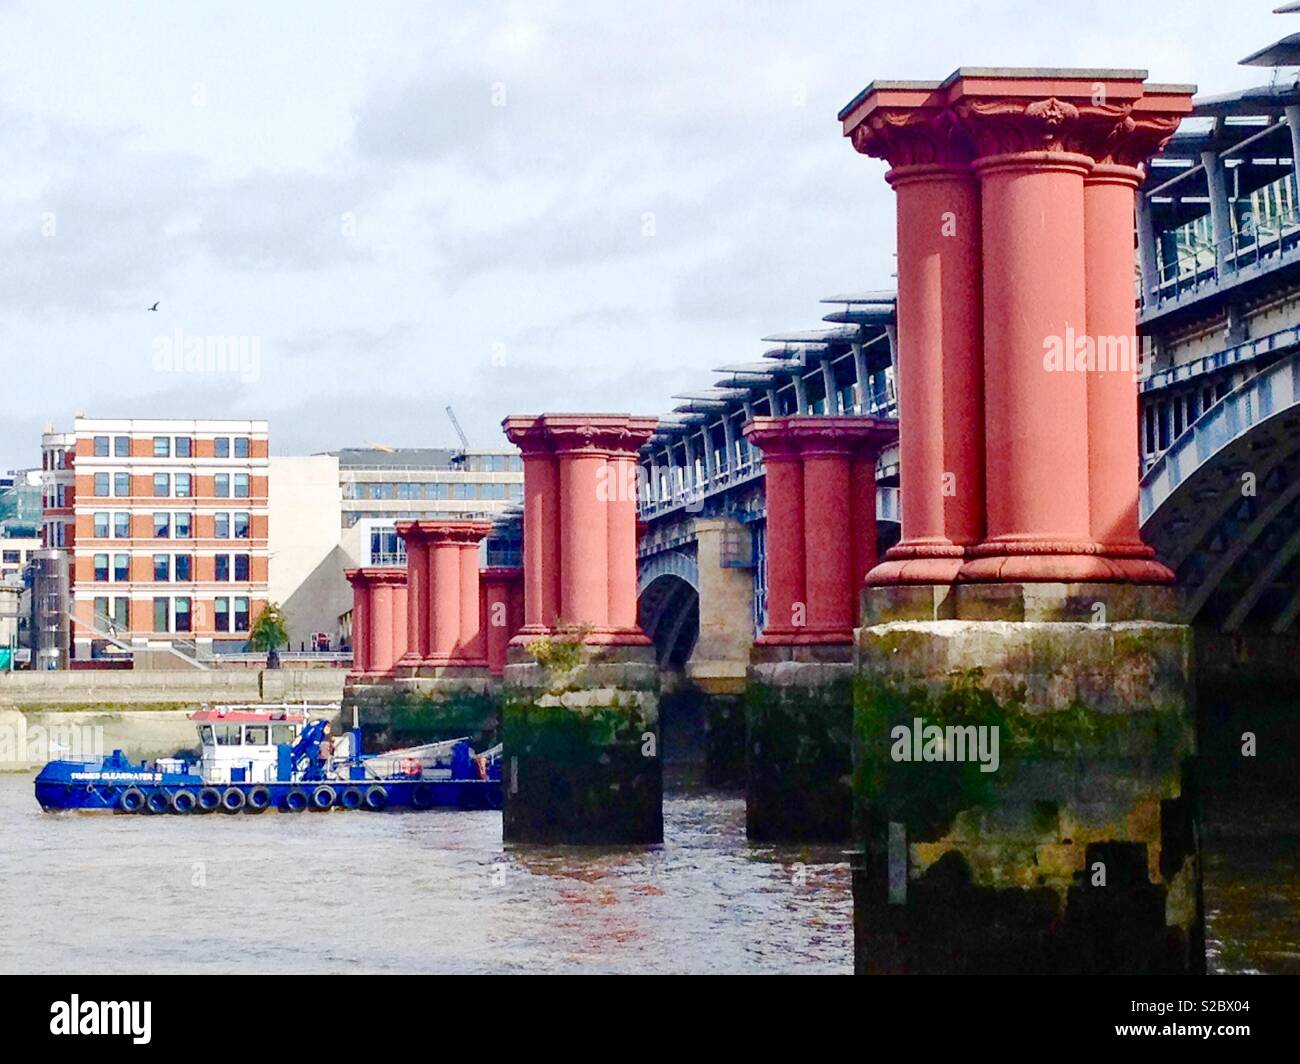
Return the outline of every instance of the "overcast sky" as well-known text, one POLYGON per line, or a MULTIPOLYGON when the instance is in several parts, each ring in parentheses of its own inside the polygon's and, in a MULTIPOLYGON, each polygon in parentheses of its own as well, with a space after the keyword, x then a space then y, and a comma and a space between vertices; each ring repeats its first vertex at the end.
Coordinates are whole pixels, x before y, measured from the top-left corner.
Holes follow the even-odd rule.
POLYGON ((0 469, 38 464, 42 425, 70 426, 72 415, 269 417, 274 454, 304 453, 375 441, 396 446, 442 446, 455 440, 442 408, 452 403, 474 445, 500 446, 503 415, 548 410, 669 411, 672 392, 713 384, 712 367, 759 356, 763 334, 820 324, 818 299, 844 291, 893 287, 893 206, 880 163, 856 155, 840 135, 835 112, 873 78, 942 78, 959 65, 1137 67, 1212 94, 1263 82, 1270 72, 1235 66, 1239 58, 1300 27, 1300 17, 1269 14, 1281 0, 1093 0, 1086 4, 861 0, 838 3, 326 3, 320 2, 0 3, 0 395, 0 469), (257 375, 163 372, 160 340, 242 335, 258 341, 257 375))

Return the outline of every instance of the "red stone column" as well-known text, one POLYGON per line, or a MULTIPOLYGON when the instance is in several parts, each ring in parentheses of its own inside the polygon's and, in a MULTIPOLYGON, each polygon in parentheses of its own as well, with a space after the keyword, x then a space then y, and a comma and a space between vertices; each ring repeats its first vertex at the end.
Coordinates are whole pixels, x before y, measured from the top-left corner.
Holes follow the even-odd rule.
POLYGON ((766 551, 766 619, 762 633, 756 639, 757 644, 783 644, 796 642, 803 629, 795 621, 806 617, 806 609, 803 465, 797 443, 785 434, 786 418, 755 418, 743 425, 743 435, 763 453, 766 514, 765 529, 766 551))
POLYGON ((1142 542, 1138 523, 1139 467, 1133 456, 1139 454, 1138 387, 1140 348, 1131 280, 1131 237, 1135 224, 1135 193, 1144 176, 1140 168, 1109 162, 1098 162, 1085 180, 1084 191, 1087 331, 1097 359, 1097 367, 1087 375, 1090 526, 1092 539, 1101 546, 1115 578, 1144 583, 1173 582, 1174 574, 1154 559, 1154 550, 1142 542))
POLYGON ((590 624, 595 630, 609 627, 609 553, 607 503, 601 497, 607 493, 606 455, 591 445, 580 444, 558 453, 560 477, 561 529, 561 553, 560 618, 563 622, 590 624))
POLYGON ((481 626, 481 601, 479 579, 479 547, 476 541, 459 543, 460 579, 460 633, 459 646, 462 657, 478 666, 487 665, 481 626))
POLYGON ((755 418, 744 427, 744 434, 763 451, 766 474, 768 621, 757 642, 765 645, 851 643, 858 619, 858 595, 868 568, 875 562, 876 538, 875 501, 875 464, 881 449, 898 438, 896 422, 849 416, 792 416, 781 418, 755 418))
POLYGON ((429 549, 426 537, 420 533, 417 522, 397 522, 396 529, 405 542, 407 557, 407 591, 406 650, 399 662, 400 668, 417 667, 429 651, 429 612, 430 608, 429 585, 429 549))
POLYGON ((346 571, 346 575, 354 590, 353 629, 352 635, 353 653, 352 675, 377 676, 391 674, 405 649, 406 600, 405 595, 406 570, 391 568, 366 568, 346 571))
POLYGON ((369 607, 369 585, 360 569, 346 570, 345 575, 352 587, 353 593, 353 608, 351 641, 353 650, 352 674, 365 675, 369 670, 369 632, 370 628, 369 607))
POLYGON ((507 418, 503 423, 507 437, 521 449, 524 472, 524 506, 523 539, 525 595, 525 621, 521 632, 526 638, 553 630, 560 611, 560 551, 559 468, 541 417, 524 416, 507 418))
POLYGON ((558 622, 586 627, 589 643, 647 645, 648 639, 636 624, 635 493, 621 499, 620 479, 657 426, 657 419, 618 415, 552 414, 509 418, 503 423, 508 437, 524 451, 525 478, 524 558, 526 623, 514 641, 525 640, 554 630, 558 622))
POLYGON ((494 674, 501 675, 507 660, 507 645, 522 623, 522 596, 518 593, 522 585, 523 570, 515 567, 489 567, 480 570, 480 580, 483 591, 482 625, 485 633, 485 652, 489 667, 494 674))
POLYGON ((844 130, 860 153, 886 158, 893 167, 886 176, 897 196, 898 299, 897 304, 902 538, 870 576, 872 584, 927 584, 952 582, 960 568, 966 547, 979 542, 984 532, 982 311, 980 262, 981 222, 978 186, 969 166, 971 146, 946 123, 934 97, 939 83, 922 87, 885 88, 873 92, 841 114, 844 130))
POLYGON ((610 496, 607 505, 608 614, 610 626, 616 630, 636 629, 638 621, 637 596, 637 544, 638 540, 636 502, 638 464, 634 453, 617 452, 610 455, 606 469, 610 496))

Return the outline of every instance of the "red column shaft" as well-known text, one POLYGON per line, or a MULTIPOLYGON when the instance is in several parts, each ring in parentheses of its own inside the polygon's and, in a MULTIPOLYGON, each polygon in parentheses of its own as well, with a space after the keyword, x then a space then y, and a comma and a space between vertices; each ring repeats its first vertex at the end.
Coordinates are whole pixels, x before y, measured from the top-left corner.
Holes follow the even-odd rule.
POLYGON ((813 450, 804 452, 802 469, 805 542, 805 590, 807 597, 807 636, 823 633, 821 641, 834 642, 851 641, 854 622, 851 601, 853 586, 850 529, 850 491, 849 458, 846 452, 813 450))
POLYGON ((869 453, 855 453, 850 464, 850 530, 852 565, 853 606, 856 620, 857 592, 863 585, 867 574, 876 565, 878 536, 876 504, 876 474, 877 454, 873 451, 869 453))
POLYGON ((902 540, 872 579, 872 583, 940 583, 955 578, 965 546, 978 542, 984 530, 983 378, 980 257, 981 221, 978 185, 966 165, 913 165, 893 169, 888 177, 898 196, 898 369, 902 540))
POLYGON ((364 578, 358 575, 353 578, 353 614, 352 623, 353 673, 364 674, 370 671, 370 654, 369 650, 370 630, 369 603, 369 587, 364 578))
MULTIPOLYGON (((1136 359, 1137 324, 1132 282, 1132 245, 1135 220, 1135 192, 1142 178, 1141 169, 1099 163, 1084 183, 1086 305, 1088 334, 1095 346, 1098 359, 1104 360, 1116 341, 1136 359)), ((1088 438, 1090 463, 1089 492, 1092 539, 1108 546, 1141 546, 1138 515, 1139 478, 1138 463, 1138 404, 1135 365, 1110 367, 1100 364, 1087 377, 1088 438)))
POLYGON ((407 586, 399 583, 392 586, 392 666, 396 664, 406 653, 409 647, 408 635, 409 593, 407 586))
POLYGON ((631 629, 637 627, 637 581, 636 482, 637 466, 635 454, 615 454, 610 457, 607 464, 609 491, 607 510, 608 623, 614 629, 631 629))
POLYGON ((1094 563, 1082 561, 1090 538, 1087 394, 1087 374, 1050 368, 1044 359, 1054 343, 1086 335, 1085 298, 1083 178, 1093 164, 1089 157, 1057 152, 1028 152, 978 159, 983 204, 986 454, 999 473, 986 480, 988 539, 975 550, 982 557, 963 567, 962 576, 971 579, 1081 579, 1090 576, 1094 563))
POLYGON ((558 462, 554 453, 525 454, 523 461, 525 474, 524 563, 526 590, 526 625, 540 629, 553 627, 560 609, 560 492, 558 462))
POLYGON ((446 541, 433 541, 431 545, 430 575, 432 604, 430 641, 431 657, 436 662, 445 663, 456 658, 461 635, 460 624, 460 553, 457 543, 446 541))
POLYGON ((507 645, 512 633, 509 622, 508 595, 508 585, 499 578, 483 582, 484 599, 483 622, 486 628, 486 655, 490 670, 497 675, 502 674, 507 658, 507 645))
POLYGON ((459 543, 458 547, 460 576, 459 633, 460 654, 467 659, 481 663, 484 657, 480 625, 480 600, 478 578, 479 570, 478 543, 459 543))
POLYGON ((797 455, 765 455, 766 538, 767 616, 761 642, 766 636, 800 631, 792 624, 796 618, 796 603, 802 604, 802 612, 806 611, 804 544, 803 486, 802 463, 797 455))
POLYGON ((564 622, 584 624, 600 629, 608 628, 608 520, 605 504, 597 494, 606 492, 606 458, 603 452, 576 450, 559 454, 560 484, 561 558, 560 613, 564 622))
POLYGON ((429 651, 429 564, 427 540, 415 532, 406 536, 407 548, 407 649, 414 659, 427 656, 429 651))
POLYGON ((370 593, 370 670, 377 673, 387 672, 392 666, 394 660, 392 652, 393 644, 393 603, 392 586, 385 583, 371 584, 370 593))

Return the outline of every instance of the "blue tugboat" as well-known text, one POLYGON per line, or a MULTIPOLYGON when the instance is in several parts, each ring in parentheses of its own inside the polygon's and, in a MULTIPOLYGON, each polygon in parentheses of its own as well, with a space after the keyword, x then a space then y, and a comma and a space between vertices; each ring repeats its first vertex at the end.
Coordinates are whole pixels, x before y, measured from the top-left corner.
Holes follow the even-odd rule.
POLYGON ((189 715, 197 724, 201 754, 197 760, 180 757, 132 762, 118 749, 107 757, 49 762, 35 779, 35 797, 44 810, 108 811, 129 814, 259 813, 270 810, 294 813, 306 811, 458 808, 463 809, 500 809, 502 802, 500 745, 477 755, 466 738, 373 754, 362 754, 360 730, 356 727, 335 738, 326 719, 310 719, 307 706, 218 706, 189 715))

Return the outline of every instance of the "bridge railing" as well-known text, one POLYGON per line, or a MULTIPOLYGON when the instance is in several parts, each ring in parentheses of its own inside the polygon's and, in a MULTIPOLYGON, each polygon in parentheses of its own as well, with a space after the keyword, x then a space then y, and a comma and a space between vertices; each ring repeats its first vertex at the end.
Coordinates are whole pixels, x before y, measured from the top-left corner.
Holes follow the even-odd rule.
POLYGON ((1160 264, 1158 282, 1151 293, 1146 293, 1140 281, 1137 285, 1139 304, 1145 310, 1217 287, 1221 280, 1219 259, 1229 275, 1255 268, 1272 268, 1294 260, 1300 248, 1300 211, 1291 210, 1243 231, 1233 231, 1224 237, 1195 247, 1172 262, 1160 264))

